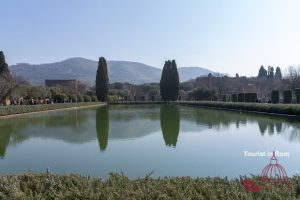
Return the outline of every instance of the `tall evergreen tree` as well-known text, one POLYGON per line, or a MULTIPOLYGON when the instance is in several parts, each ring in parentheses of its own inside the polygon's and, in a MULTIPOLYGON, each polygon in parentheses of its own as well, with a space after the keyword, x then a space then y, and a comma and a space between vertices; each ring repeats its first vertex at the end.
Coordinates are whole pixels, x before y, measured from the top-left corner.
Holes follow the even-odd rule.
POLYGON ((167 101, 173 101, 177 100, 179 92, 179 77, 177 67, 175 60, 172 61, 168 60, 166 60, 164 65, 161 77, 160 84, 160 91, 162 99, 162 100, 167 101))
POLYGON ((171 80, 170 87, 170 100, 175 101, 178 99, 179 89, 179 76, 177 68, 176 62, 177 61, 173 60, 172 59, 170 72, 171 74, 170 82, 171 80))
POLYGON ((8 65, 5 61, 5 57, 2 51, 0 51, 0 78, 9 79, 9 70, 8 65))
POLYGON ((270 79, 274 79, 274 68, 271 66, 269 66, 268 69, 268 74, 267 72, 268 75, 266 76, 270 79))
POLYGON ((278 66, 276 69, 275 75, 275 79, 282 79, 282 73, 280 68, 278 66))
POLYGON ((105 101, 107 100, 108 92, 108 82, 109 82, 108 78, 107 63, 104 57, 100 57, 99 60, 97 72, 96 77, 96 94, 99 101, 105 101))
POLYGON ((266 69, 265 69, 263 65, 262 65, 259 70, 258 77, 259 78, 267 78, 268 74, 266 69))
POLYGON ((162 99, 165 100, 167 99, 166 96, 167 95, 166 92, 167 94, 166 85, 167 69, 167 62, 166 60, 162 71, 162 73, 160 83, 160 94, 162 99))

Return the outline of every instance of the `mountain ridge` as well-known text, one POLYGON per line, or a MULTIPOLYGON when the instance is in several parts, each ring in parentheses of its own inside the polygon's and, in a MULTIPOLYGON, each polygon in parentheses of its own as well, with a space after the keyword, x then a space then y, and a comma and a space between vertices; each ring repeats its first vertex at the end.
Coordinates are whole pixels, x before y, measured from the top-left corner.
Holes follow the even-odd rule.
MULTIPOLYGON (((44 85, 44 79, 67 79, 77 79, 92 85, 94 84, 98 62, 96 61, 80 57, 73 57, 60 61, 51 63, 39 64, 20 63, 10 66, 10 70, 16 74, 25 78, 33 85, 44 85)), ((140 62, 130 61, 107 60, 109 79, 110 83, 119 82, 127 82, 135 84, 149 83, 154 82, 159 82, 162 69, 157 68, 140 62)), ((208 69, 200 67, 193 66, 191 67, 179 67, 178 70, 181 82, 185 81, 214 72, 208 69)))

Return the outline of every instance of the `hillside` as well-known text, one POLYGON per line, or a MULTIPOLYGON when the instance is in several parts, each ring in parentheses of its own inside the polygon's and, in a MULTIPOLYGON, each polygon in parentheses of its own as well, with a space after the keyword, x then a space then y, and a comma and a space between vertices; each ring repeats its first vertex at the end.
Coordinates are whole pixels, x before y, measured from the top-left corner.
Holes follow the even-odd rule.
MULTIPOLYGON (((33 65, 25 63, 21 63, 11 66, 10 69, 13 72, 23 77, 28 80, 31 84, 36 85, 44 85, 44 79, 76 79, 84 81, 92 85, 94 84, 95 78, 98 63, 99 62, 83 58, 71 58, 60 62, 49 63, 45 64, 33 65)), ((119 82, 127 82, 135 84, 147 83, 154 82, 159 82, 161 74, 161 69, 157 68, 144 64, 136 62, 124 61, 108 61, 108 67, 109 79, 110 83, 119 82)), ((183 67, 178 69, 181 82, 184 81, 195 78, 199 76, 206 75, 212 71, 204 68, 196 67, 183 67)))

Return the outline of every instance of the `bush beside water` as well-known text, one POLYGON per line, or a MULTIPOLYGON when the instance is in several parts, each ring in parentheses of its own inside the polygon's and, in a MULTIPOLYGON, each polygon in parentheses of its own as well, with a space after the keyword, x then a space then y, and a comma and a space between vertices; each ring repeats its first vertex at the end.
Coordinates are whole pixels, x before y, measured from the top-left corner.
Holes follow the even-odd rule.
POLYGON ((299 115, 300 115, 300 105, 298 104, 277 104, 257 103, 243 103, 223 102, 219 102, 203 101, 200 101, 196 102, 185 102, 179 103, 183 105, 199 106, 217 108, 231 109, 238 110, 252 111, 259 112, 273 113, 278 114, 299 115))
MULTIPOLYGON (((244 187, 240 179, 231 179, 215 177, 213 178, 168 177, 158 178, 153 178, 148 175, 146 177, 132 180, 125 176, 117 174, 110 174, 109 179, 93 178, 77 175, 72 175, 40 174, 34 174, 30 173, 21 175, 8 175, 0 177, 0 199, 91 199, 171 199, 228 199, 232 200, 239 199, 294 199, 299 198, 300 176, 295 176, 290 179, 291 187, 291 191, 279 186, 268 189, 263 189, 259 192, 245 192, 244 187)), ((250 177, 249 179, 256 182, 258 181, 258 177, 250 177)))

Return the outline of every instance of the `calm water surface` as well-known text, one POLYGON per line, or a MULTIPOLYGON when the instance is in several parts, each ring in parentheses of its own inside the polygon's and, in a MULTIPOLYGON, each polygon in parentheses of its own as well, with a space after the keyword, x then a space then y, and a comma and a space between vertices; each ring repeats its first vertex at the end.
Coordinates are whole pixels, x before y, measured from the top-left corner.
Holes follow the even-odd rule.
POLYGON ((107 177, 110 172, 121 172, 132 178, 141 177, 154 170, 153 177, 164 176, 221 176, 236 177, 240 175, 259 174, 265 165, 269 163, 270 157, 248 157, 244 155, 244 151, 254 152, 258 151, 265 152, 275 150, 286 152, 290 155, 278 157, 279 163, 284 166, 289 176, 300 172, 300 125, 299 120, 282 117, 277 117, 189 107, 183 107, 172 105, 143 105, 131 106, 112 106, 89 109, 82 109, 40 114, 17 118, 0 120, 0 174, 28 172, 28 171, 43 172, 48 168, 53 172, 62 174, 67 173, 78 173, 85 175, 107 177))

